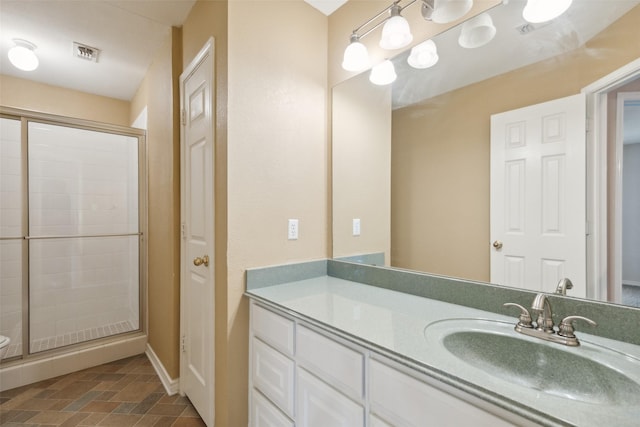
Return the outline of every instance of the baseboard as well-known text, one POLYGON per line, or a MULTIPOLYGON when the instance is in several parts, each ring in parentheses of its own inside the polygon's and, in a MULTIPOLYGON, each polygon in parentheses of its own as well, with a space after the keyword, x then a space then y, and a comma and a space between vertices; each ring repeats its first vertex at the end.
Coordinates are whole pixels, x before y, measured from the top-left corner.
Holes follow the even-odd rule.
POLYGON ((140 354, 144 352, 148 337, 142 333, 105 342, 87 343, 85 347, 75 347, 68 349, 63 348, 58 351, 25 360, 7 361, 0 369, 0 391, 8 390, 58 376, 63 375, 140 354))
POLYGON ((633 286, 640 287, 640 281, 637 281, 623 280, 623 285, 633 286))
POLYGON ((153 350, 151 346, 147 343, 145 354, 146 354, 155 370, 168 395, 175 395, 179 390, 179 379, 172 379, 164 367, 162 363, 153 350))

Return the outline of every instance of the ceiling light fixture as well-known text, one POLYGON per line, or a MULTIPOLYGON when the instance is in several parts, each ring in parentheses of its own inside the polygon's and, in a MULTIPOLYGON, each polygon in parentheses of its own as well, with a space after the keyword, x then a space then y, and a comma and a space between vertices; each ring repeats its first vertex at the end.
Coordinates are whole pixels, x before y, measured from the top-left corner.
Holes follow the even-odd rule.
MULTIPOLYGON (((406 19, 400 15, 402 11, 419 0, 394 0, 393 3, 355 29, 350 36, 350 42, 345 51, 342 66, 346 71, 361 71, 369 67, 369 58, 366 47, 359 41, 383 24, 382 34, 379 44, 381 48, 391 50, 399 49, 410 44, 413 40, 409 25, 406 19), (400 5, 403 1, 407 1, 404 5, 400 5)), ((422 14, 425 19, 438 23, 448 23, 460 18, 470 11, 474 0, 420 0, 422 4, 422 14)))
POLYGON ((396 80, 397 76, 394 65, 390 60, 386 59, 385 61, 373 67, 370 73, 369 79, 373 84, 380 85, 387 85, 391 83, 396 80))
POLYGON ((410 54, 407 59, 408 64, 412 67, 418 69, 424 69, 432 67, 438 62, 439 58, 437 51, 437 47, 434 41, 430 39, 415 46, 411 50, 410 54))
POLYGON ((36 45, 26 40, 20 39, 13 39, 15 46, 10 49, 8 53, 8 57, 11 63, 17 68, 24 71, 33 71, 38 67, 39 61, 34 51, 36 49, 36 45))
POLYGON ((527 0, 527 3, 523 11, 523 18, 527 21, 533 23, 540 23, 552 20, 563 14, 572 5, 572 0, 527 0))

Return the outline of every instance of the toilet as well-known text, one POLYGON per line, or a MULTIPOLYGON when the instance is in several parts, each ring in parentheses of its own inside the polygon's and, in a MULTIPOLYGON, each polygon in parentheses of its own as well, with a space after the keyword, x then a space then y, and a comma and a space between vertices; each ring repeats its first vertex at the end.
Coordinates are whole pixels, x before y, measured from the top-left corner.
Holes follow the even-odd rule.
POLYGON ((0 359, 4 358, 11 340, 7 337, 0 335, 0 359))

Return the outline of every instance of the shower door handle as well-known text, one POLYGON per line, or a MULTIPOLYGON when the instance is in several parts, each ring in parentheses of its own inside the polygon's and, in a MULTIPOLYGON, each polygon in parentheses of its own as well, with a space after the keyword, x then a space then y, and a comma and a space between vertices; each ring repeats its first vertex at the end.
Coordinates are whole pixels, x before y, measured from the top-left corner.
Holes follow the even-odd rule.
POLYGON ((199 266, 203 264, 206 266, 209 266, 209 259, 208 255, 204 255, 201 259, 201 257, 198 257, 194 258, 193 263, 195 266, 199 266))

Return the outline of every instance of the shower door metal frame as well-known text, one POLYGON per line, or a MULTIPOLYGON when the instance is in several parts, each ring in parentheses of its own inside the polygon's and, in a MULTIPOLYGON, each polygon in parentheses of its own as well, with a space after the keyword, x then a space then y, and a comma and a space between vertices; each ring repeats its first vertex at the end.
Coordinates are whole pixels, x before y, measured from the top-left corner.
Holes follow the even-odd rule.
POLYGON ((140 129, 117 125, 30 111, 16 108, 0 106, 0 117, 21 121, 21 179, 22 213, 21 236, 2 238, 0 240, 22 240, 22 342, 22 355, 4 361, 23 360, 54 352, 64 352, 71 348, 88 348, 100 343, 118 340, 123 336, 140 333, 147 333, 147 212, 148 207, 147 190, 147 165, 146 132, 140 129), (65 236, 29 236, 29 209, 28 126, 29 122, 34 122, 84 130, 114 134, 129 137, 137 138, 138 164, 138 233, 132 233, 65 236), (138 293, 139 305, 138 310, 139 326, 137 330, 84 341, 33 353, 30 347, 29 244, 29 240, 95 237, 125 237, 128 236, 139 236, 138 245, 138 293))

